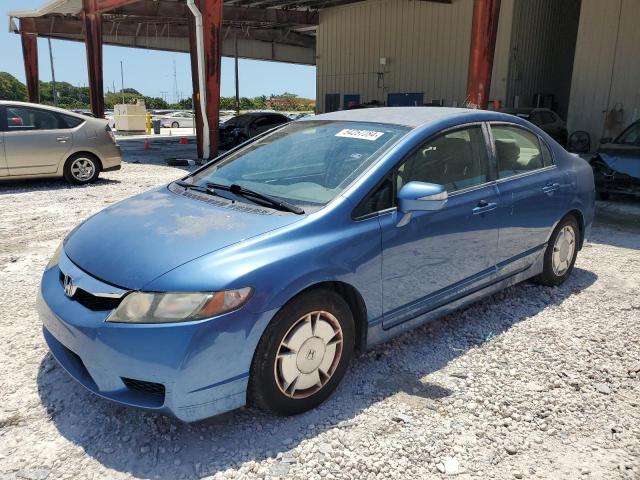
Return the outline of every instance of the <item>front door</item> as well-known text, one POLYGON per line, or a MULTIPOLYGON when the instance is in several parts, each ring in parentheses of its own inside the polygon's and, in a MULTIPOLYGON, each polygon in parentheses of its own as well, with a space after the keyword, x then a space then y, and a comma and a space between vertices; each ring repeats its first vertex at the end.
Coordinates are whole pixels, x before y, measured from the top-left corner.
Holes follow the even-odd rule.
POLYGON ((413 212, 408 223, 403 213, 395 211, 381 216, 383 258, 382 263, 384 328, 388 328, 452 301, 491 281, 495 271, 498 230, 497 209, 499 202, 496 188, 490 174, 485 131, 481 125, 475 125, 450 131, 422 145, 405 160, 397 171, 397 189, 411 181, 429 182, 446 186, 449 197, 447 204, 439 211, 413 212))
POLYGON ((500 236, 497 261, 501 269, 501 276, 512 274, 528 267, 542 251, 554 225, 564 213, 566 181, 563 174, 555 167, 550 149, 539 137, 528 130, 511 125, 499 124, 491 124, 491 131, 494 139, 497 170, 497 186, 500 196, 500 207, 498 213, 500 225, 500 236))
POLYGON ((47 110, 29 107, 6 106, 5 110, 6 130, 4 138, 4 144, 6 159, 9 175, 30 175, 55 173, 72 145, 72 135, 71 131, 61 117, 55 113, 47 110))

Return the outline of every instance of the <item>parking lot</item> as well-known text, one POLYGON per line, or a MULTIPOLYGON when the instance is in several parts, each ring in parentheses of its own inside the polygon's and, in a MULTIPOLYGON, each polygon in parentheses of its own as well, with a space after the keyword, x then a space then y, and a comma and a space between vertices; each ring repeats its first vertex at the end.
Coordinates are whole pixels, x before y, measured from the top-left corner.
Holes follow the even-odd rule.
POLYGON ((248 408, 188 426, 160 415, 124 408, 86 392, 59 367, 45 348, 34 303, 42 270, 62 238, 83 219, 117 201, 180 177, 186 170, 166 165, 165 158, 189 158, 193 144, 168 152, 158 144, 143 152, 139 140, 124 147, 126 161, 120 172, 105 173, 95 185, 72 188, 62 181, 13 182, 0 185, 0 298, 3 304, 0 331, 6 345, 0 350, 0 479, 182 478, 432 478, 457 474, 459 478, 640 478, 640 298, 637 291, 640 274, 640 229, 627 219, 640 209, 637 202, 629 204, 600 203, 598 221, 569 281, 556 289, 527 283, 512 287, 475 305, 375 348, 355 360, 336 394, 319 408, 293 418, 277 418, 248 408))

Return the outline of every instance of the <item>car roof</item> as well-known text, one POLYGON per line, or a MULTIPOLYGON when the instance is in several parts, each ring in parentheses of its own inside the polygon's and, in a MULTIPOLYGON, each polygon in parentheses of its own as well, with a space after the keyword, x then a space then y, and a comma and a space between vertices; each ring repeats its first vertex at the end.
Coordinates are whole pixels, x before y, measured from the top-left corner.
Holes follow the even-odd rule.
POLYGON ((414 128, 459 116, 462 122, 466 116, 471 121, 505 120, 504 114, 492 111, 461 108, 437 107, 381 107, 374 108, 346 110, 300 118, 299 122, 324 120, 335 121, 345 121, 372 122, 386 124, 392 124, 414 128))
POLYGON ((13 107, 40 108, 38 109, 46 110, 79 118, 85 120, 88 118, 96 118, 81 114, 73 112, 73 111, 47 105, 32 103, 15 101, 5 100, 0 100, 0 106, 13 107))

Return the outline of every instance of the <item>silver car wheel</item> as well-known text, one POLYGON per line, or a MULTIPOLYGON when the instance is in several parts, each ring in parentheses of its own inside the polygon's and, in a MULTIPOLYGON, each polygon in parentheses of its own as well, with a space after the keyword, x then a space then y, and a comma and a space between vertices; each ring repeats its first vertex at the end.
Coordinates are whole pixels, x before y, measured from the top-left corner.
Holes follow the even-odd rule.
POLYGON ((575 241, 575 233, 573 227, 570 225, 566 225, 558 232, 553 249, 552 258, 552 266, 554 274, 559 277, 565 274, 569 269, 573 260, 576 246, 575 241))
POLYGON ((91 179, 95 173, 95 165, 93 161, 89 159, 84 157, 76 158, 71 165, 70 170, 72 175, 76 180, 81 182, 85 182, 91 179))
POLYGON ((274 372, 276 383, 281 393, 290 398, 299 399, 312 395, 322 389, 334 374, 342 356, 343 342, 343 333, 339 322, 333 315, 325 311, 314 311, 298 319, 285 335, 279 346, 274 366, 274 372))

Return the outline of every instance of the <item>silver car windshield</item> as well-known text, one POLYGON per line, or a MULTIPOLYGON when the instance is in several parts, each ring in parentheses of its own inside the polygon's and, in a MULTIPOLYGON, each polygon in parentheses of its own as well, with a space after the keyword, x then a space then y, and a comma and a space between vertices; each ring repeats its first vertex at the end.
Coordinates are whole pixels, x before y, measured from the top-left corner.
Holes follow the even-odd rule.
POLYGON ((303 121, 291 123, 204 169, 193 176, 192 182, 205 187, 209 183, 229 186, 233 184, 298 205, 325 205, 338 195, 346 188, 384 152, 411 129, 402 126, 367 122, 325 121, 303 121))

